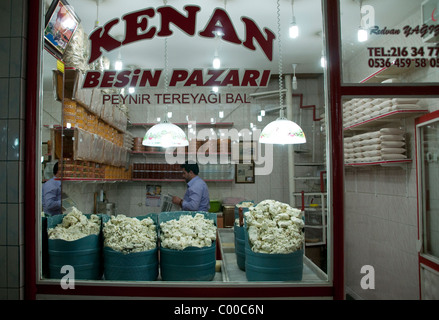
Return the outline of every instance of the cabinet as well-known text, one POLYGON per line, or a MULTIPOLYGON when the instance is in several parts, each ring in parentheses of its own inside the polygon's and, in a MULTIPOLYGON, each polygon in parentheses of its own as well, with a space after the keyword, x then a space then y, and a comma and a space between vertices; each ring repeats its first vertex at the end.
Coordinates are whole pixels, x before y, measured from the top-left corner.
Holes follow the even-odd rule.
MULTIPOLYGON (((195 156, 201 153, 209 157, 214 157, 216 163, 199 164, 200 170, 199 176, 205 181, 228 182, 234 181, 234 166, 228 161, 224 164, 219 160, 225 156, 229 160, 231 153, 231 147, 232 141, 229 139, 220 139, 200 140, 194 139, 190 140, 188 147, 166 149, 154 147, 146 147, 141 144, 143 137, 135 137, 133 150, 131 152, 133 164, 133 181, 158 181, 179 182, 184 181, 182 177, 180 165, 176 164, 170 164, 166 163, 166 154, 173 153, 173 155, 195 156)), ((214 128, 232 127, 234 123, 228 122, 226 123, 198 123, 195 125, 214 130, 214 128)), ((146 130, 155 123, 132 123, 127 126, 130 128, 142 127, 146 130)), ((181 123, 175 123, 176 125, 190 128, 188 123, 181 123)))

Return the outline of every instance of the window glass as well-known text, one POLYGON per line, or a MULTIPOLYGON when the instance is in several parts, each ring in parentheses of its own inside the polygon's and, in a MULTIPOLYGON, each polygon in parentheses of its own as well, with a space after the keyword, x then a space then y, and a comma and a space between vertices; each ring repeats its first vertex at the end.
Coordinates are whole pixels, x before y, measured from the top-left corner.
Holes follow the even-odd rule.
POLYGON ((421 167, 422 195, 423 220, 422 224, 423 228, 423 249, 424 253, 431 255, 437 258, 439 257, 439 240, 438 219, 439 215, 437 203, 438 203, 438 197, 434 181, 438 174, 438 152, 437 148, 439 135, 438 134, 438 124, 437 121, 421 126, 420 129, 420 163, 421 167))
POLYGON ((439 26, 437 22, 439 11, 437 7, 437 1, 411 0, 357 1, 341 0, 341 34, 343 69, 342 78, 344 83, 415 83, 438 82, 439 53, 436 44, 439 40, 439 26))
POLYGON ((54 261, 53 252, 59 250, 51 240, 63 238, 70 227, 75 235, 67 235, 70 247, 90 233, 89 245, 96 245, 102 254, 93 263, 99 264, 97 273, 75 270, 77 278, 100 281, 123 280, 156 281, 195 280, 242 284, 248 281, 285 281, 293 283, 327 283, 331 249, 329 245, 331 214, 327 196, 326 140, 325 71, 321 64, 323 48, 321 4, 319 0, 294 2, 276 1, 194 1, 176 4, 157 1, 151 4, 143 1, 106 1, 71 0, 60 2, 61 6, 46 6, 47 19, 43 74, 44 82, 42 116, 43 174, 41 279, 59 278, 61 267, 69 264, 62 258, 54 261), (304 132, 307 142, 299 145, 261 144, 259 138, 264 127, 281 116, 293 120, 304 132), (282 253, 290 260, 277 264, 291 274, 281 278, 263 278, 258 261, 253 271, 239 260, 246 256, 246 238, 258 254, 282 253), (187 171, 179 166, 186 161, 196 161, 199 166, 198 176, 207 183, 210 208, 190 206, 187 171), (199 262, 194 274, 162 269, 166 262, 165 254, 172 250, 169 262, 187 261, 185 252, 206 249, 206 262, 199 262), (160 253, 160 262, 153 263, 154 273, 137 272, 135 263, 147 257, 126 261, 127 254, 151 252, 152 260, 160 253), (189 144, 170 147, 154 145, 152 141, 184 140, 177 133, 170 135, 168 129, 152 132, 157 124, 167 125, 172 123, 181 129, 189 144), (51 192, 61 198, 61 208, 51 210, 46 203, 51 192), (240 223, 240 206, 245 214, 248 202, 257 207, 253 216, 240 223), (266 203, 274 213, 286 206, 291 214, 266 219, 266 203), (180 219, 185 214, 188 220, 175 227, 158 224, 180 219), (295 23, 299 28, 299 36, 290 38, 289 29, 295 23), (186 212, 203 211, 202 219, 186 212), (52 181, 54 164, 58 164, 58 174, 52 181), (154 225, 156 233, 147 233, 149 223, 154 225), (122 274, 125 267, 131 267, 129 274, 122 274), (101 230, 94 224, 96 213, 101 230), (213 219, 216 230, 208 227, 213 219), (252 232, 244 232, 253 223, 252 232), (208 273, 201 269, 208 264, 208 273))

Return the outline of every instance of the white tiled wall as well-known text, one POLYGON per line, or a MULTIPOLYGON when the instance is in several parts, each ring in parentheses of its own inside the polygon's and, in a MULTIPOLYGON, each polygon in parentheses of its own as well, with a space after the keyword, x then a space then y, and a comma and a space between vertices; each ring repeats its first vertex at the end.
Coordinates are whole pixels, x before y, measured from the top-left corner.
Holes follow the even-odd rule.
POLYGON ((24 144, 25 76, 26 43, 27 25, 26 17, 27 11, 27 0, 1 0, 0 5, 0 135, 0 266, 0 299, 19 299, 23 297, 24 236, 23 232, 24 218, 24 195, 23 191, 24 181, 23 175, 24 171, 24 157, 23 148, 24 144))

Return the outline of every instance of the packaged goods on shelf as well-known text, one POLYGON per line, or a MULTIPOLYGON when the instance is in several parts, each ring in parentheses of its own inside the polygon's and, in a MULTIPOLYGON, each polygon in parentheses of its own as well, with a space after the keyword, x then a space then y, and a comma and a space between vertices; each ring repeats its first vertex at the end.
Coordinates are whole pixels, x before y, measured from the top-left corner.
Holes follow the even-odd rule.
POLYGON ((346 163, 377 162, 382 161, 407 159, 405 144, 404 130, 400 128, 383 128, 377 131, 359 134, 352 137, 348 137, 344 139, 345 164, 346 163))

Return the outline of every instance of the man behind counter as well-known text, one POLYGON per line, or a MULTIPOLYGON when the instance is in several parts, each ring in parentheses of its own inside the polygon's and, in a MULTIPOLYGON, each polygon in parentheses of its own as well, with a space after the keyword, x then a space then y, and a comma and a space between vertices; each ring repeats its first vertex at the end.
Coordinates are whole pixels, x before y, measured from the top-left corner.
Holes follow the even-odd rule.
POLYGON ((45 182, 42 187, 42 204, 44 213, 51 215, 62 214, 61 197, 61 181, 55 179, 59 177, 58 170, 58 161, 53 168, 53 178, 45 182))
POLYGON ((183 176, 187 183, 187 191, 182 199, 176 196, 173 196, 172 201, 175 205, 179 205, 183 210, 188 211, 203 211, 207 212, 209 210, 210 206, 209 194, 207 185, 198 175, 199 171, 199 167, 197 163, 190 163, 187 161, 181 165, 183 176))

